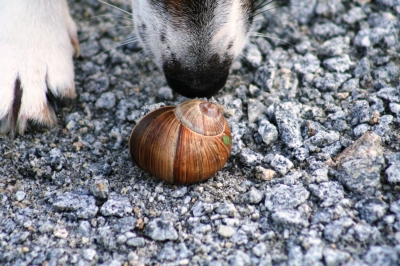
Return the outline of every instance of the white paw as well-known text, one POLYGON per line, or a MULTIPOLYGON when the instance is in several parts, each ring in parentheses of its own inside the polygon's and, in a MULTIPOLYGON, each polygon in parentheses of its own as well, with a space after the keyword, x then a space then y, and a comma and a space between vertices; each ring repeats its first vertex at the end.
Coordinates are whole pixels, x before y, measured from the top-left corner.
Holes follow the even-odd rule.
POLYGON ((79 49, 75 24, 69 14, 68 7, 65 0, 37 0, 33 1, 21 0, 13 0, 11 1, 0 1, 0 121, 1 125, 0 132, 14 134, 17 130, 21 135, 26 127, 28 121, 47 126, 54 126, 57 122, 54 111, 48 100, 49 95, 62 98, 75 98, 73 57, 74 51, 79 49))

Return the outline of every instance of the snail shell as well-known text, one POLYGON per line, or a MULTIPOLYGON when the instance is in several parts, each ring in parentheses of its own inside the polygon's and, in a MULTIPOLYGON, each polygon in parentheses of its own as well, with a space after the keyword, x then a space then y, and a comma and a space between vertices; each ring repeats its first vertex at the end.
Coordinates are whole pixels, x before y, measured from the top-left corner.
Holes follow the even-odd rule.
POLYGON ((221 110, 214 104, 201 100, 195 99, 184 102, 176 107, 171 106, 165 107, 152 111, 141 119, 132 131, 129 142, 129 146, 130 154, 134 163, 144 170, 168 182, 174 183, 187 184, 203 181, 213 175, 224 166, 230 154, 232 144, 231 141, 231 133, 227 122, 223 116, 221 110))

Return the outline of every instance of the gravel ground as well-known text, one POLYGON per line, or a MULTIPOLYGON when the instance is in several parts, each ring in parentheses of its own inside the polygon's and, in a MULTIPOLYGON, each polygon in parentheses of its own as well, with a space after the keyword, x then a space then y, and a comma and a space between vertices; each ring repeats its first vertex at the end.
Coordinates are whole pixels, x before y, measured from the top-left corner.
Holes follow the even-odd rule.
MULTIPOLYGON (((234 144, 231 157, 225 167, 212 178, 200 184, 185 186, 177 186, 160 181, 132 165, 127 148, 128 138, 142 111, 160 103, 176 105, 186 99, 167 88, 163 75, 143 53, 138 44, 132 43, 113 49, 121 42, 133 38, 131 23, 126 14, 93 0, 70 1, 72 15, 78 23, 82 55, 76 62, 76 82, 79 98, 60 109, 58 127, 47 130, 33 131, 14 139, 0 136, 0 265, 321 265, 400 265, 400 79, 399 56, 400 0, 323 0, 309 0, 287 1, 293 6, 273 9, 256 17, 254 30, 272 38, 252 37, 241 58, 235 62, 226 87, 213 99, 222 105, 232 130, 234 144)), ((129 11, 129 5, 121 0, 112 2, 129 11)))

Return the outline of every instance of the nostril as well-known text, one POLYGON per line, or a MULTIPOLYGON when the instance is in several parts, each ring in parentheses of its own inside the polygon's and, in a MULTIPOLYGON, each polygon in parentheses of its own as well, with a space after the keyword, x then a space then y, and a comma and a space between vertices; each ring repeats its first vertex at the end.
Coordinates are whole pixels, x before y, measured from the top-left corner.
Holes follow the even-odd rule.
POLYGON ((229 73, 229 69, 221 71, 217 71, 214 73, 204 73, 200 75, 195 74, 189 75, 181 73, 172 73, 168 71, 164 71, 166 79, 169 85, 173 90, 182 95, 189 98, 202 97, 210 97, 216 94, 225 84, 229 73))

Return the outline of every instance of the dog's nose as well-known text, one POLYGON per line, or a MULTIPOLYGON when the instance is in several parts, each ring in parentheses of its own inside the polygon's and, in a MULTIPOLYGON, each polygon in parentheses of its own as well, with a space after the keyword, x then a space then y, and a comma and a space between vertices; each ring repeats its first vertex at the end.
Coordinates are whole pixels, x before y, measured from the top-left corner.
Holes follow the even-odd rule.
POLYGON ((214 95, 225 85, 229 72, 229 68, 220 69, 203 71, 194 71, 178 69, 175 67, 170 68, 164 64, 164 70, 165 76, 169 86, 175 91, 180 94, 184 96, 189 98, 202 97, 210 97, 214 95))
POLYGON ((175 75, 165 74, 166 79, 169 85, 173 90, 182 95, 189 98, 202 97, 210 97, 214 95, 225 85, 229 72, 228 70, 224 73, 220 73, 217 75, 210 73, 209 75, 188 77, 183 76, 175 75))

